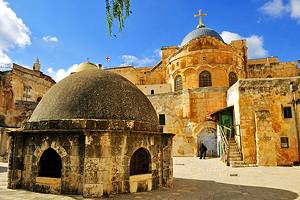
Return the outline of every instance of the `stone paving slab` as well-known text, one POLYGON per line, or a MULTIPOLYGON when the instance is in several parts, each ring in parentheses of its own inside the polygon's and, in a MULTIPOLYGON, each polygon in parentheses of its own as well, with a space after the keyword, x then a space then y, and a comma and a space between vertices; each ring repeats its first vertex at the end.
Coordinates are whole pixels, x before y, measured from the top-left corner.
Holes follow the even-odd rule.
MULTIPOLYGON (((150 192, 130 194, 112 195, 109 199, 139 199, 148 200, 152 199, 189 200, 205 200, 233 200, 237 199, 250 200, 254 199, 258 200, 262 199, 267 200, 278 200, 283 199, 287 200, 300 199, 300 167, 261 167, 233 168, 227 167, 217 159, 212 159, 200 160, 197 158, 174 158, 174 186, 170 189, 165 189, 150 192)), ((6 189, 7 179, 7 164, 0 162, 0 200, 25 200, 29 199, 38 200, 80 200, 85 198, 79 196, 69 196, 35 193, 23 190, 12 190, 6 189)))

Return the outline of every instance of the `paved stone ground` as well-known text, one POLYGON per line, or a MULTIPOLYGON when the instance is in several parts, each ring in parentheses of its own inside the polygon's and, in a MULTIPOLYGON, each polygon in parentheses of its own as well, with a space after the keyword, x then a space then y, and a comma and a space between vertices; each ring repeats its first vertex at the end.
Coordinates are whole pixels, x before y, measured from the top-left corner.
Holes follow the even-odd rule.
MULTIPOLYGON (((300 167, 263 167, 241 168, 233 168, 227 167, 217 159, 212 159, 200 160, 197 158, 174 158, 174 187, 171 189, 164 189, 157 191, 141 193, 116 195, 111 196, 111 199, 141 199, 145 200, 149 199, 163 199, 178 200, 182 199, 187 200, 191 199, 232 200, 239 199, 248 200, 252 199, 259 200, 285 200, 300 199, 300 167)), ((40 200, 79 200, 84 199, 80 196, 68 196, 44 194, 30 192, 22 190, 6 190, 7 164, 0 162, 0 200, 23 200, 27 199, 40 200)))

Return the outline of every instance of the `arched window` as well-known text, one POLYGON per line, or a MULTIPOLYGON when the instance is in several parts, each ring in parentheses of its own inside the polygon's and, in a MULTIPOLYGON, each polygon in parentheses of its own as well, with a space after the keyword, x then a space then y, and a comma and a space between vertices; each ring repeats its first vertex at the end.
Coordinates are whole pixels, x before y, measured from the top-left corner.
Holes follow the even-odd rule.
POLYGON ((205 87, 212 86, 211 75, 211 73, 207 71, 202 71, 199 75, 199 87, 205 87))
POLYGON ((143 148, 139 148, 139 149, 135 151, 131 158, 130 163, 130 175, 134 175, 151 173, 151 158, 150 154, 147 150, 143 148))
POLYGON ((183 90, 182 89, 182 77, 183 76, 179 75, 177 77, 176 75, 174 86, 175 84, 175 91, 183 90))
POLYGON ((272 78, 272 76, 270 75, 268 75, 267 78, 272 78))
POLYGON ((44 177, 61 178, 61 173, 62 165, 61 158, 57 152, 53 149, 51 148, 49 148, 45 151, 44 151, 40 159, 39 164, 39 171, 38 176, 44 177))
POLYGON ((229 86, 231 86, 236 83, 238 79, 236 74, 234 72, 230 72, 229 75, 229 86))

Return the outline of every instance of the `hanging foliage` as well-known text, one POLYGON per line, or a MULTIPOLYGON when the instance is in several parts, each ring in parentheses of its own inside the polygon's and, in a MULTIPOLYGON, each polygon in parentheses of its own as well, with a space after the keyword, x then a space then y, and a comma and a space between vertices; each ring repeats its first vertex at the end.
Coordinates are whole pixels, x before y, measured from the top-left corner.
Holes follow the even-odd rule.
POLYGON ((106 2, 106 13, 107 29, 110 36, 112 35, 112 31, 113 21, 116 20, 118 21, 119 25, 119 30, 122 31, 124 27, 124 22, 126 18, 130 15, 130 0, 105 0, 106 2))

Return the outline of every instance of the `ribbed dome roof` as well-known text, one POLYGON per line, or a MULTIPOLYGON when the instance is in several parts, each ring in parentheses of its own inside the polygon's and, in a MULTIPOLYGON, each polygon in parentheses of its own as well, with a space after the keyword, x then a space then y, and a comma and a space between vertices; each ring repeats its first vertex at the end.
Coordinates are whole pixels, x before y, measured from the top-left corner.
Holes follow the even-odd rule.
POLYGON ((120 75, 110 72, 104 71, 100 69, 88 69, 70 75, 52 87, 44 96, 34 111, 29 121, 30 122, 35 122, 51 120, 86 119, 105 119, 128 120, 133 120, 152 123, 150 124, 158 125, 158 120, 156 112, 147 97, 134 85, 129 81, 120 75))
POLYGON ((188 34, 186 35, 181 44, 180 47, 182 47, 184 46, 194 39, 206 36, 210 36, 215 38, 223 42, 224 42, 221 36, 215 31, 209 28, 206 28, 205 25, 194 30, 188 34))

